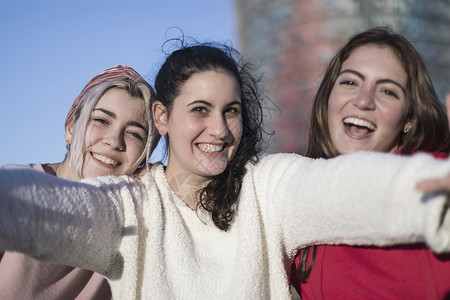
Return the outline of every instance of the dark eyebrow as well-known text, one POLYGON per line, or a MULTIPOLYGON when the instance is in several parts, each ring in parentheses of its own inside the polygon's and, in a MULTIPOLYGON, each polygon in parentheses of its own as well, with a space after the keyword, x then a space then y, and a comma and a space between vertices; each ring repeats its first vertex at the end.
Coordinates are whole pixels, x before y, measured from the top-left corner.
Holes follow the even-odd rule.
POLYGON ((350 73, 355 75, 363 80, 365 79, 365 76, 358 72, 353 70, 347 69, 346 70, 342 70, 339 74, 338 76, 339 76, 345 73, 350 73))
MULTIPOLYGON (((399 87, 406 96, 406 92, 405 90, 401 84, 393 80, 389 79, 381 79, 376 82, 377 84, 386 83, 390 83, 395 85, 399 87)), ((353 70, 348 69, 340 72, 338 76, 339 76, 344 73, 351 73, 355 75, 363 80, 365 79, 365 76, 358 72, 353 70)))
MULTIPOLYGON (((189 106, 197 104, 201 104, 205 105, 209 107, 213 107, 214 105, 212 103, 202 100, 196 100, 186 105, 189 106)), ((236 104, 241 105, 241 102, 237 100, 236 100, 227 104, 226 107, 231 106, 236 104)))
POLYGON ((187 105, 188 106, 199 104, 201 104, 205 105, 209 107, 213 107, 214 106, 210 103, 206 101, 202 100, 196 100, 192 102, 187 105))
POLYGON ((237 105, 241 106, 242 104, 240 101, 236 100, 234 101, 233 101, 227 104, 226 106, 229 107, 227 106, 232 106, 237 104, 237 105))
MULTIPOLYGON (((95 108, 94 111, 100 111, 113 118, 116 119, 116 117, 117 117, 115 113, 105 109, 101 108, 95 108)), ((145 131, 149 130, 148 129, 147 127, 136 121, 132 121, 127 123, 127 124, 133 126, 138 127, 144 130, 145 131)))

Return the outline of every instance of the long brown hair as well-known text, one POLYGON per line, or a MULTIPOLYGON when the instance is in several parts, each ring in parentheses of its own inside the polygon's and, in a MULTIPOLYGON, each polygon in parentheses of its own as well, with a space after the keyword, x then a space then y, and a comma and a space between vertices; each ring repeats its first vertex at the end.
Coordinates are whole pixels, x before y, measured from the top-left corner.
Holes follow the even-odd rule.
MULTIPOLYGON (((435 152, 448 152, 450 147, 449 130, 447 116, 443 104, 439 101, 423 59, 414 47, 406 38, 387 27, 375 27, 354 36, 338 51, 329 64, 325 72, 323 79, 315 96, 310 118, 306 156, 314 158, 331 158, 339 155, 331 139, 328 124, 328 103, 330 94, 341 69, 343 62, 348 59, 351 54, 356 48, 370 44, 389 48, 396 54, 407 75, 406 98, 409 103, 409 108, 406 118, 406 122, 410 122, 412 128, 407 132, 401 132, 399 148, 402 154, 410 154, 418 151, 435 152)), ((316 249, 315 245, 309 266, 306 265, 310 250, 310 246, 301 250, 301 260, 295 274, 300 282, 305 282, 311 272, 315 257, 316 249)))

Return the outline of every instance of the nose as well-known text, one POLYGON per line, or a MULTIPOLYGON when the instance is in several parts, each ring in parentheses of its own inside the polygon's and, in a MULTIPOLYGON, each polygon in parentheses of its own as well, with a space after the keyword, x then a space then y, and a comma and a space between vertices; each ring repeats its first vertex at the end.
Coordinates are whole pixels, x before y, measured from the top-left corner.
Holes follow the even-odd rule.
POLYGON ((370 87, 363 86, 360 90, 359 92, 352 101, 353 105, 357 107, 362 110, 374 110, 375 108, 374 93, 374 89, 370 87))
POLYGON ((122 151, 125 149, 125 145, 124 136, 121 131, 117 130, 114 130, 104 137, 104 143, 113 149, 118 151, 122 151))
POLYGON ((208 124, 208 133, 213 136, 217 138, 223 138, 227 136, 229 131, 227 120, 222 114, 217 114, 213 116, 212 115, 208 124))

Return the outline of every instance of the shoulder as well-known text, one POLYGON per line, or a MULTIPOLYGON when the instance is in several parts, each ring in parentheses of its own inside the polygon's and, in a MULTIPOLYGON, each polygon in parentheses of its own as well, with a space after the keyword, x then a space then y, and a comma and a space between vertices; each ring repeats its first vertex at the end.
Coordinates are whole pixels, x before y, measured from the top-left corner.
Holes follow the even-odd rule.
POLYGON ((263 188, 267 185, 277 185, 281 184, 281 181, 285 183, 294 177, 298 178, 296 174, 304 174, 307 167, 313 159, 296 154, 280 153, 276 154, 271 154, 260 156, 257 162, 253 164, 248 163, 247 168, 247 174, 243 180, 252 180, 254 185, 255 185, 259 188, 263 188))
MULTIPOLYGON (((254 166, 255 171, 260 172, 266 172, 285 169, 289 167, 298 166, 302 165, 313 160, 313 159, 300 155, 292 153, 279 153, 275 154, 269 154, 260 156, 258 162, 254 166)), ((250 163, 247 168, 249 169, 251 168, 250 163)))
POLYGON ((43 167, 39 164, 6 164, 1 166, 0 167, 0 168, 5 169, 29 169, 33 168, 37 169, 39 168, 34 166, 41 166, 41 168, 43 167))
POLYGON ((435 158, 446 159, 448 158, 448 154, 443 152, 438 152, 440 153, 431 153, 431 156, 432 154, 435 158))

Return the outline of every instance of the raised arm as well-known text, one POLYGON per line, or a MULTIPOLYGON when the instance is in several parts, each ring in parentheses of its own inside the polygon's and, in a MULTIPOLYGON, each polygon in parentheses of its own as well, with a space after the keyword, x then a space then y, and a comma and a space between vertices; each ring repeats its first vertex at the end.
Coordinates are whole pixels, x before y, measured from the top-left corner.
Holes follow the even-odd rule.
POLYGON ((98 180, 90 180, 90 184, 77 181, 68 181, 36 171, 28 169, 10 167, 0 169, 0 251, 10 250, 22 252, 38 259, 90 269, 111 277, 117 276, 111 272, 119 272, 123 261, 117 249, 123 234, 126 230, 123 225, 122 202, 124 195, 139 192, 140 186, 138 182, 128 177, 119 178, 109 177, 98 180))
POLYGON ((446 98, 445 103, 446 101, 447 116, 449 124, 449 128, 450 126, 450 93, 446 95, 446 98))
POLYGON ((425 241, 437 252, 450 251, 450 219, 445 195, 437 193, 424 195, 416 189, 416 184, 423 179, 433 177, 443 177, 450 173, 450 161, 437 160, 428 155, 421 154, 411 158, 379 153, 362 152, 327 160, 309 160, 295 155, 271 158, 274 162, 262 163, 256 177, 255 184, 262 187, 269 187, 266 194, 260 197, 267 199, 267 215, 275 214, 274 219, 278 221, 288 251, 312 244, 387 245, 425 241))

